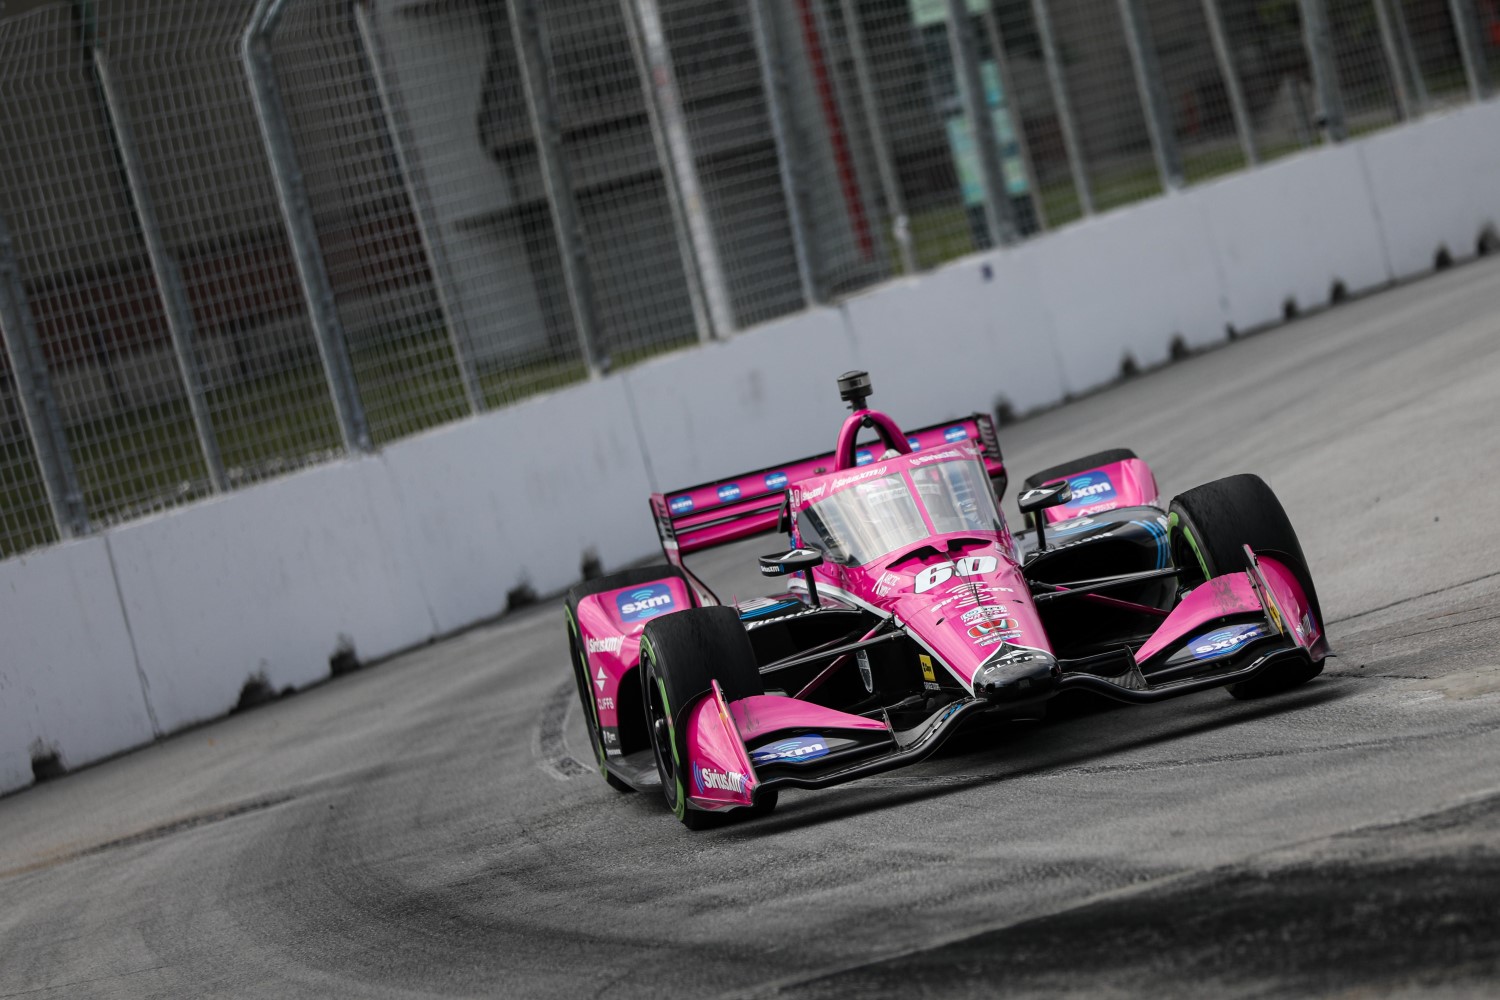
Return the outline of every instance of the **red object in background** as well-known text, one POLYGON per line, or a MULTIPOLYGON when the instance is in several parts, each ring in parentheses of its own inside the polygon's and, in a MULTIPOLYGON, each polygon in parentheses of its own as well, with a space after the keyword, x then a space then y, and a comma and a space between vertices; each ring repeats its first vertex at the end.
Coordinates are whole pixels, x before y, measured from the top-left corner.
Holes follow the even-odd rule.
POLYGON ((817 25, 809 0, 797 0, 811 71, 829 134, 840 184, 857 244, 863 257, 869 260, 874 254, 875 248, 868 218, 866 214, 846 132, 838 110, 817 25))

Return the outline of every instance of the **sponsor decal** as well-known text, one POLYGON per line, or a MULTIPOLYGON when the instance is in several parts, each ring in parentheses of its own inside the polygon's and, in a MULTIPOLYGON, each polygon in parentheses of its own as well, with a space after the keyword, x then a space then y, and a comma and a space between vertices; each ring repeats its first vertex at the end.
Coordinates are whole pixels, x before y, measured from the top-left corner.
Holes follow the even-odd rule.
POLYGON ((690 513, 694 508, 694 503, 692 497, 684 495, 677 497, 671 499, 669 503, 670 513, 673 515, 679 515, 690 513))
POLYGON ((764 483, 767 489, 773 490, 777 490, 785 488, 788 482, 788 478, 786 474, 782 472, 774 472, 764 476, 764 483))
POLYGON ((746 783, 746 775, 731 771, 727 772, 699 766, 695 761, 693 767, 694 784, 700 794, 707 790, 714 790, 741 793, 746 783))
POLYGON ((886 596, 892 591, 900 587, 902 580, 900 576, 886 571, 877 581, 875 587, 875 591, 878 596, 886 596))
POLYGON ((808 502, 820 498, 826 490, 827 484, 820 484, 820 485, 814 489, 803 491, 800 495, 799 502, 808 502))
MULTIPOLYGON (((742 617, 741 621, 745 621, 745 629, 750 630, 765 626, 784 622, 789 619, 803 616, 823 613, 825 609, 819 606, 805 607, 798 611, 790 611, 770 617, 761 616, 755 619, 747 621, 742 617)), ((793 602, 800 605, 800 602, 793 602)))
POLYGON ((971 452, 960 449, 949 449, 945 451, 933 453, 911 460, 911 466, 915 468, 936 462, 972 457, 971 452))
POLYGON ((996 632, 976 641, 976 645, 982 647, 986 647, 998 644, 1002 642, 1008 642, 1020 638, 1022 634, 1019 630, 1013 630, 1002 632, 996 632))
POLYGON ((1189 648, 1194 658, 1198 660, 1210 660, 1233 654, 1245 645, 1255 640, 1270 635, 1265 626, 1258 624, 1248 624, 1224 628, 1201 636, 1191 642, 1189 648))
POLYGON ((602 691, 608 679, 603 667, 600 667, 595 677, 594 681, 597 687, 602 691))
POLYGON ((1072 491, 1072 498, 1066 506, 1071 507, 1092 506, 1102 502, 1115 500, 1116 495, 1114 486, 1107 474, 1100 472, 1094 472, 1074 477, 1069 480, 1072 491))
POLYGON ((1008 609, 1002 605, 988 605, 965 612, 962 617, 962 623, 971 624, 978 622, 990 622, 1005 619, 1008 614, 1008 609))
POLYGON ((738 499, 741 495, 741 489, 737 483, 731 483, 719 487, 717 491, 717 496, 720 501, 726 502, 738 499))
POLYGON ((907 442, 913 452, 917 452, 921 451, 922 445, 920 441, 915 437, 908 437, 907 442))
POLYGON ((862 449, 856 452, 856 466, 864 466, 875 460, 872 452, 866 449, 862 449))
POLYGON ((772 615, 777 612, 800 606, 802 602, 796 600, 769 598, 758 598, 742 602, 738 607, 742 621, 772 615))
POLYGON ((619 744, 619 738, 617 729, 613 728, 605 728, 601 730, 602 741, 607 749, 616 748, 619 744))
POLYGON ((1014 619, 998 619, 998 620, 975 623, 969 627, 968 634, 971 638, 982 639, 1000 632, 1010 632, 1019 629, 1019 622, 1014 619))
POLYGON ((1088 516, 1054 524, 1047 529, 1048 535, 1065 535, 1095 526, 1098 523, 1088 516))
POLYGON ((954 426, 946 429, 944 433, 944 440, 951 443, 968 439, 969 435, 967 429, 962 426, 954 426))
POLYGON ((757 765, 807 761, 826 756, 830 751, 823 737, 815 735, 807 735, 780 741, 751 751, 751 762, 757 765))
POLYGON ((622 621, 627 622, 643 621, 674 610, 674 601, 671 593, 666 585, 653 585, 620 594, 616 599, 617 608, 622 621))
POLYGON ((612 636, 597 639, 589 637, 586 641, 587 652, 591 654, 602 653, 617 653, 621 650, 623 643, 623 638, 619 636, 612 636))
POLYGON ((838 489, 850 484, 885 475, 888 470, 888 466, 883 465, 878 467, 868 469, 863 472, 837 478, 832 481, 832 489, 838 489))
POLYGON ((936 564, 926 567, 917 575, 914 590, 919 594, 928 592, 956 576, 968 578, 993 573, 998 569, 998 560, 990 556, 975 556, 963 558, 949 563, 936 564))
POLYGON ((931 658, 925 654, 919 654, 919 663, 920 663, 924 681, 930 684, 936 681, 935 672, 931 658))
POLYGON ((615 703, 613 698, 602 697, 597 699, 597 706, 600 711, 611 711, 615 710, 615 703))

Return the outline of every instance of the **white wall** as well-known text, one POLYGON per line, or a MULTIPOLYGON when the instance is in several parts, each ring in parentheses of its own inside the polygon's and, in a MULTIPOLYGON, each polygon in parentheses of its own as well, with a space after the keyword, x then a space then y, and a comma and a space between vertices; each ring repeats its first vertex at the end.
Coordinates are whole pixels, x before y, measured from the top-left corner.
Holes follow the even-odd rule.
POLYGON ((274 689, 305 686, 329 675, 329 658, 347 638, 361 659, 380 657, 496 614, 519 584, 549 594, 577 578, 582 555, 591 551, 612 568, 650 554, 656 544, 645 495, 827 450, 842 412, 832 379, 855 366, 873 372, 877 403, 910 426, 990 407, 1002 398, 1019 411, 1044 405, 1114 378, 1127 351, 1139 365, 1163 360, 1174 334, 1197 346, 1279 320, 1288 297, 1304 310, 1326 304, 1335 279, 1354 294, 1429 270, 1439 245, 1459 259, 1472 255, 1484 226, 1500 223, 1500 105, 1492 101, 1336 148, 1314 151, 1095 218, 1012 248, 972 257, 737 336, 399 442, 376 455, 344 460, 0 564, 0 793, 29 783, 34 747, 76 767, 228 711, 251 676, 264 676, 274 689))
POLYGON ((133 653, 130 634, 117 595, 106 538, 96 537, 65 544, 0 563, 0 793, 31 783, 33 753, 56 753, 65 767, 77 766, 150 741, 155 736, 133 653))

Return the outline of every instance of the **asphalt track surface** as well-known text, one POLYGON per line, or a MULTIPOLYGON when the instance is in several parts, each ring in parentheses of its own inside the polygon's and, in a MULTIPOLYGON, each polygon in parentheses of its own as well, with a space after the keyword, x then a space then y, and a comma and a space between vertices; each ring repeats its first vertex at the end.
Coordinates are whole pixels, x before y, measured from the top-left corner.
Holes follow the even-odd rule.
MULTIPOLYGON (((1274 699, 1240 703, 1215 690, 1153 707, 1083 708, 1043 723, 978 728, 935 761, 823 793, 785 793, 774 816, 692 835, 646 795, 619 795, 577 762, 587 758, 556 602, 0 801, 0 997, 633 996, 1270 995, 1492 995, 1500 989, 1500 538, 1500 263, 1481 263, 1346 306, 1156 372, 1004 430, 1006 454, 1017 477, 1082 452, 1129 445, 1152 463, 1168 493, 1232 472, 1257 471, 1279 492, 1302 536, 1340 655, 1313 684, 1274 699)), ((711 570, 747 596, 757 581, 741 553, 711 570)))

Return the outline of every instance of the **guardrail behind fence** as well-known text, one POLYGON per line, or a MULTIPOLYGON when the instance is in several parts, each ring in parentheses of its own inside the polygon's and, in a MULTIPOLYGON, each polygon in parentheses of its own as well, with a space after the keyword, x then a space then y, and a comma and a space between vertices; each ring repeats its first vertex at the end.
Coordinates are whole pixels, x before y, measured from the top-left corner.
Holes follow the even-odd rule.
POLYGON ((1500 60, 1500 0, 452 0, 83 0, 45 5, 0 21, 0 555, 16 553, 403 437, 699 341, 713 339, 984 248, 1011 243, 1119 205, 1489 95, 1500 60))

